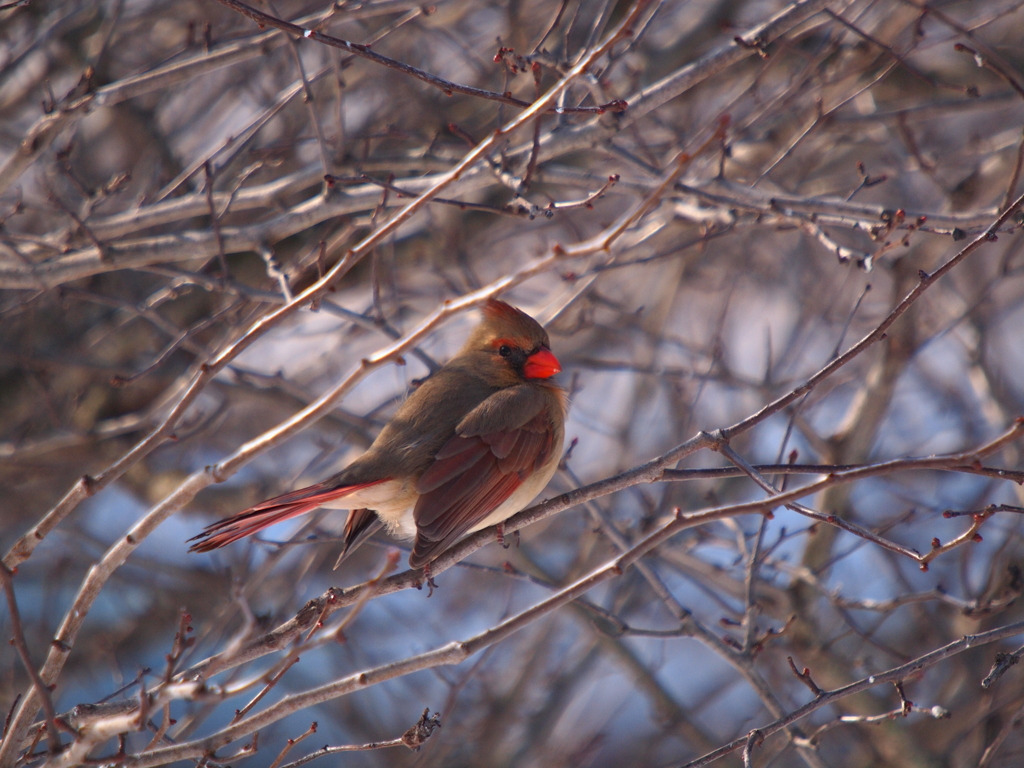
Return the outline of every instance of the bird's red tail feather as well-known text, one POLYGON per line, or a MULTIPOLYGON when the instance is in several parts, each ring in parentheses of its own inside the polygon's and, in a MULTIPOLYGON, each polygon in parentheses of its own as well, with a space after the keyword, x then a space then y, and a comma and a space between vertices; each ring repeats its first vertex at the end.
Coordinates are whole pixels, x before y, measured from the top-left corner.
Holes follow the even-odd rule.
POLYGON ((197 542, 190 547, 190 552, 207 552, 230 544, 275 524, 309 512, 330 501, 338 499, 365 488, 385 482, 386 478, 370 482, 338 487, 328 487, 328 483, 320 483, 269 499, 248 509, 207 526, 203 532, 188 540, 197 542))

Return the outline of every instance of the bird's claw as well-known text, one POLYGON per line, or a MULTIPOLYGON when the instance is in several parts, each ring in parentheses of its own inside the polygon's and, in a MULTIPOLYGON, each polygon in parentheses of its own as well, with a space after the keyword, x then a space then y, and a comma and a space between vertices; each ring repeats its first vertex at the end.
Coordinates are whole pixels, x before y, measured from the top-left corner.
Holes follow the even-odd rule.
MULTIPOLYGON (((428 598, 432 596, 434 590, 438 588, 437 584, 434 580, 430 570, 430 565, 429 563, 423 566, 423 577, 428 589, 428 598)), ((417 588, 422 590, 422 583, 417 583, 417 588)))

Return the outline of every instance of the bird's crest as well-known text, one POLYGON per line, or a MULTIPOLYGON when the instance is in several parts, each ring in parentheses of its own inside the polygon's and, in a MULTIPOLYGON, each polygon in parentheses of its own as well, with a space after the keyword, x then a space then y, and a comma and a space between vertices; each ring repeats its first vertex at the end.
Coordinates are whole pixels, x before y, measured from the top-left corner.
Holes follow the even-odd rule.
POLYGON ((482 310, 485 316, 493 319, 504 318, 510 320, 519 320, 524 313, 505 302, 495 299, 490 299, 483 305, 482 310))
MULTIPOLYGON (((529 350, 538 344, 549 345, 548 335, 543 328, 529 315, 505 302, 491 298, 481 307, 484 317, 483 332, 491 337, 491 343, 500 335, 502 343, 508 343, 529 350)), ((484 338, 478 337, 479 342, 484 338)))

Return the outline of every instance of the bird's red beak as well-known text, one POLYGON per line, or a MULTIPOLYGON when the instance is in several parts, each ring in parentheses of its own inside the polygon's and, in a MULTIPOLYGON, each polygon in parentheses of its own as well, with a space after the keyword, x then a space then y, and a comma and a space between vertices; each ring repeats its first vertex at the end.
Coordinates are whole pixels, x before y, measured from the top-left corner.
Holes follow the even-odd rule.
POLYGON ((558 373, 562 370, 560 363, 550 350, 545 347, 541 347, 538 351, 529 356, 526 360, 523 370, 525 378, 529 379, 542 378, 548 378, 558 373))

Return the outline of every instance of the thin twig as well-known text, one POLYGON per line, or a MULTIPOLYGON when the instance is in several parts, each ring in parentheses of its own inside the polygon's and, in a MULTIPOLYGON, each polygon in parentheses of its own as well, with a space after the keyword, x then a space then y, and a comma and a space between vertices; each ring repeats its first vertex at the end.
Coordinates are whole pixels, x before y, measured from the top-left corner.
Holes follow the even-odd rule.
MULTIPOLYGON (((49 750, 51 754, 56 754, 62 745, 57 725, 57 715, 50 692, 32 661, 24 633, 13 585, 13 573, 0 563, 0 579, 7 603, 12 627, 12 642, 40 700, 46 716, 45 726, 49 742, 49 750)), ((5 734, 9 733, 10 715, 5 724, 5 734)))
MULTIPOLYGON (((224 5, 253 20, 262 27, 271 27, 289 33, 297 38, 307 39, 337 48, 389 68, 397 70, 436 87, 448 96, 459 93, 524 108, 530 107, 532 103, 504 94, 455 83, 386 56, 377 53, 365 45, 348 41, 322 33, 315 29, 291 23, 262 12, 236 0, 217 0, 224 5)), ((617 100, 606 104, 590 107, 550 108, 550 111, 561 114, 573 112, 602 114, 608 111, 621 112, 627 109, 626 101, 617 100)), ((639 5, 644 6, 650 0, 642 0, 639 5)))

